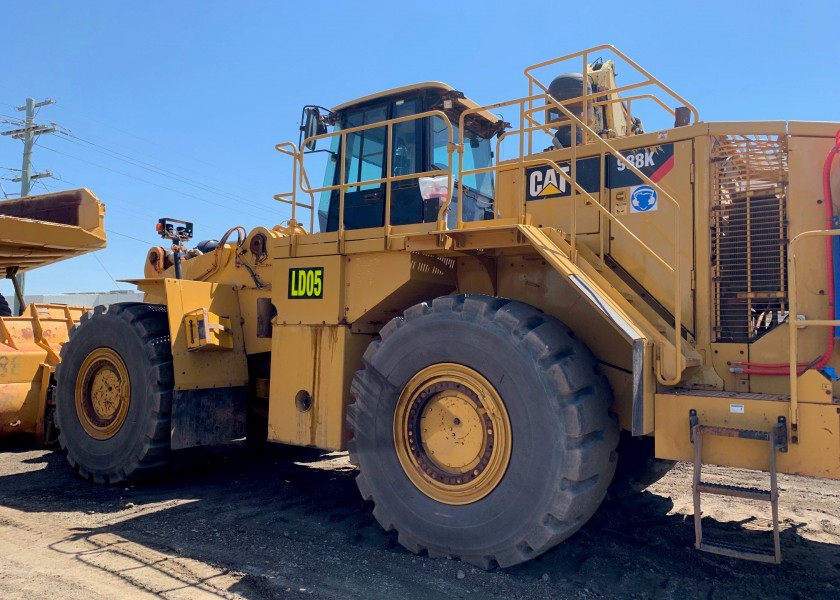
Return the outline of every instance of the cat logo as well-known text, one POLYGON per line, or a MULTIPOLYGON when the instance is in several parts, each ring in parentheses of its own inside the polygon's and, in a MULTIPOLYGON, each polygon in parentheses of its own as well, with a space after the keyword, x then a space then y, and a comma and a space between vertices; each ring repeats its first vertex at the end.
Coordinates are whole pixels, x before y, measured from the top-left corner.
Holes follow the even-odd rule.
MULTIPOLYGON (((564 176, 571 176, 571 162, 562 162, 558 164, 559 172, 551 165, 542 165, 526 169, 525 186, 526 188, 526 201, 538 201, 550 198, 568 197, 572 194, 573 186, 564 176)), ((589 193, 597 192, 600 188, 601 159, 597 156, 577 160, 576 179, 579 187, 589 193)))
MULTIPOLYGON (((528 171, 528 199, 542 199, 560 196, 566 194, 567 186, 567 182, 551 165, 534 169, 528 171)), ((561 165, 560 168, 564 173, 568 175, 570 171, 569 165, 561 165)))

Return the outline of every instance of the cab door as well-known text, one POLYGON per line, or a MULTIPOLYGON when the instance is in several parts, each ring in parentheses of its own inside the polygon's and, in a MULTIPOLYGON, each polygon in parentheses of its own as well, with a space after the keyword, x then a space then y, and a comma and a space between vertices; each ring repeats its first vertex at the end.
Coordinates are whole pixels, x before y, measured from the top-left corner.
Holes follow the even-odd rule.
MULTIPOLYGON (((382 227, 384 222, 384 209, 385 185, 381 183, 360 184, 365 181, 385 178, 386 127, 382 126, 364 130, 346 135, 346 146, 341 152, 344 163, 344 184, 360 183, 346 189, 344 197, 344 229, 356 229, 382 227)), ((355 110, 348 113, 343 124, 344 129, 385 121, 387 117, 388 105, 384 103, 355 110)), ((334 190, 331 195, 328 217, 328 231, 336 231, 338 227, 340 190, 334 190)))

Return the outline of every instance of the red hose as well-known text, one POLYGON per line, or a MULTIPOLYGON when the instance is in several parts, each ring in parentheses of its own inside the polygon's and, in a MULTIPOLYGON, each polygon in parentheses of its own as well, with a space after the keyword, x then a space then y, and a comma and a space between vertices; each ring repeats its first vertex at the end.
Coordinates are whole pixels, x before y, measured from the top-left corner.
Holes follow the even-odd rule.
MULTIPOLYGON (((831 230, 833 226, 833 201, 831 189, 830 173, 834 157, 840 152, 840 129, 835 133, 835 146, 831 148, 824 163, 822 178, 826 225, 826 230, 831 230)), ((835 315, 833 240, 832 236, 826 236, 825 241, 827 287, 829 311, 829 320, 834 319, 835 315)), ((774 376, 789 375, 790 363, 763 363, 743 362, 735 364, 758 367, 758 369, 740 369, 732 372, 754 375, 765 375, 774 376), (785 369, 778 371, 774 369, 785 369)), ((829 327, 826 350, 813 367, 818 370, 822 369, 830 360, 834 352, 835 338, 834 327, 829 327)), ((808 366, 812 363, 797 363, 798 367, 808 366)))
MULTIPOLYGON (((779 368, 777 369, 785 368, 789 369, 789 363, 761 363, 745 361, 734 361, 730 363, 727 363, 733 366, 760 367, 761 368, 779 368)), ((807 366, 811 364, 811 362, 801 362, 796 364, 799 366, 807 366)))
MULTIPOLYGON (((823 172, 823 188, 826 216, 826 229, 832 229, 833 205, 830 177, 830 173, 833 160, 840 150, 840 130, 837 130, 835 138, 835 145, 828 154, 824 163, 823 172)), ((828 320, 835 319, 834 269, 833 258, 833 238, 827 235, 825 239, 826 249, 827 279, 830 312, 828 320)), ((834 327, 829 327, 826 351, 814 368, 820 371, 829 361, 834 351, 835 335, 834 327)))
POLYGON ((780 371, 757 369, 737 369, 732 371, 737 374, 759 375, 770 376, 782 376, 789 375, 789 371, 780 371))

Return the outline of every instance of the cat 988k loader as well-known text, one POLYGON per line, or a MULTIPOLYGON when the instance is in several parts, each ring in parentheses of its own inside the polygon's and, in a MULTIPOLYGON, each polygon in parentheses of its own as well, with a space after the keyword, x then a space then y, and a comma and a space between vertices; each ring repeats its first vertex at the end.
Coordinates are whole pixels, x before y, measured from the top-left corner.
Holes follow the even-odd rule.
POLYGON ((292 165, 293 191, 275 197, 291 206, 292 219, 285 225, 230 229, 219 239, 188 248, 192 224, 162 218, 157 227, 165 243, 149 249, 139 286, 146 302, 96 308, 81 319, 61 353, 56 398, 61 443, 79 474, 102 483, 135 479, 166 469, 179 450, 244 437, 349 452, 362 496, 374 503, 375 518, 412 552, 454 556, 482 567, 516 565, 539 555, 569 537, 591 517, 611 487, 647 484, 676 460, 694 461, 697 548, 771 563, 780 561, 776 473, 840 478, 840 354, 834 349, 838 327, 840 160, 840 124, 804 122, 705 123, 692 105, 616 48, 602 46, 528 67, 517 98, 482 107, 445 83, 427 82, 381 92, 332 108, 304 107, 300 141, 276 146, 292 165), (703 538, 699 499, 707 492, 765 500, 773 507, 773 536, 766 548, 747 548, 703 538), (768 489, 741 489, 702 481, 705 463, 767 471, 768 489), (323 185, 314 185, 311 165, 320 158, 327 166, 323 185))

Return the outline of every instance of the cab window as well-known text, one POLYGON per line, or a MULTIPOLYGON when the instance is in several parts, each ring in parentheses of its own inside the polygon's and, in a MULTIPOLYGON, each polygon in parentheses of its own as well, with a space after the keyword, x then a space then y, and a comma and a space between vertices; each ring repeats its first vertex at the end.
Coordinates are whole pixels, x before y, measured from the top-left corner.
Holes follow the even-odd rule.
MULTIPOLYGON (((420 151, 418 129, 421 124, 419 119, 393 124, 392 163, 393 176, 409 175, 419 172, 418 163, 420 156, 420 151)), ((396 119, 414 115, 420 113, 419 100, 415 99, 399 100, 395 102, 392 118, 396 119)))
MULTIPOLYGON (((463 170, 469 170, 490 167, 492 157, 491 140, 482 137, 476 133, 466 128, 463 164, 463 170)), ((448 130, 441 117, 433 117, 433 138, 432 165, 434 169, 447 170, 449 162, 449 156, 447 150, 448 130)), ((456 172, 455 177, 457 182, 461 180, 468 187, 488 197, 493 197, 493 183, 492 172, 473 174, 468 175, 462 178, 456 172)), ((458 143, 458 127, 453 125, 453 143, 458 143)), ((456 162, 452 170, 457 171, 457 155, 452 155, 456 162)))
MULTIPOLYGON (((461 176, 458 172, 457 155, 453 153, 453 158, 456 162, 453 166, 453 171, 456 183, 463 186, 470 194, 479 196, 474 199, 479 209, 476 213, 472 211, 472 205, 464 214, 464 220, 491 218, 484 215, 485 209, 491 209, 494 192, 493 172, 488 172, 461 176)), ((464 171, 484 168, 492 166, 492 159, 491 140, 483 137, 469 129, 465 129, 465 135, 462 167, 464 171)), ((449 163, 449 156, 447 150, 448 130, 442 118, 438 117, 432 117, 432 169, 447 170, 449 163)), ((453 126, 453 142, 459 143, 457 126, 453 126)))
MULTIPOLYGON (((344 154, 345 166, 345 183, 352 184, 377 179, 384 178, 385 154, 385 143, 386 127, 376 127, 347 135, 347 148, 344 154)), ((383 121, 387 118, 387 107, 383 105, 374 107, 348 114, 346 122, 346 129, 383 121)), ((371 190, 378 189, 381 183, 372 183, 348 188, 348 192, 371 190)))

